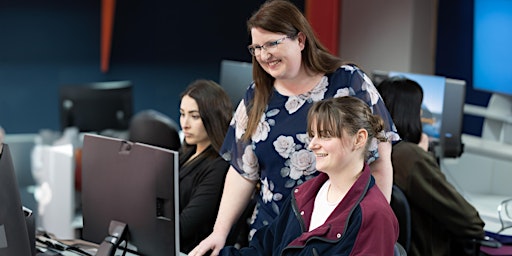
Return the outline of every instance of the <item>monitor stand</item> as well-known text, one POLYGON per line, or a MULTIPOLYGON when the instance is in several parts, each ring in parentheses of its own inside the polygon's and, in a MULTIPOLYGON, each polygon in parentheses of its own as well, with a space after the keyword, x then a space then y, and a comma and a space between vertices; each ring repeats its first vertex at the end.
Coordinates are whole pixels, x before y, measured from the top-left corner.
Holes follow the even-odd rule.
POLYGON ((506 144, 512 144, 512 96, 503 95, 497 94, 493 94, 490 99, 487 108, 488 113, 485 118, 482 130, 482 138, 497 141, 506 144))
POLYGON ((100 245, 96 254, 96 256, 114 256, 116 251, 123 240, 125 240, 127 235, 127 226, 125 223, 113 220, 109 224, 109 234, 100 245))

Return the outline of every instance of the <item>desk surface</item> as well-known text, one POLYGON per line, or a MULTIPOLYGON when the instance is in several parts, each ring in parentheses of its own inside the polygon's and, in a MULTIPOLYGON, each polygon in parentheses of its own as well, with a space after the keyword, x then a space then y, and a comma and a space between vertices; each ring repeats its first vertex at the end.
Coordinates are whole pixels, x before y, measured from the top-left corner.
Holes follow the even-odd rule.
MULTIPOLYGON (((471 193, 467 195, 468 199, 477 210, 485 223, 484 230, 489 231, 495 233, 501 229, 501 224, 498 213, 498 207, 502 201, 511 198, 507 196, 494 195, 478 194, 471 193)), ((500 234, 512 236, 512 227, 507 229, 500 233, 500 234)), ((506 224, 512 225, 512 220, 508 219, 506 224)))
MULTIPOLYGON (((61 254, 65 256, 76 256, 91 255, 95 255, 98 249, 99 245, 83 240, 79 239, 65 240, 59 240, 52 238, 46 236, 38 235, 36 241, 36 247, 40 252, 53 251, 57 251, 61 254), (79 253, 84 252, 86 253, 79 253)), ((129 256, 136 256, 138 255, 128 252, 125 253, 122 249, 118 249, 115 253, 116 256, 126 255, 129 256)), ((187 256, 183 253, 180 253, 180 256, 187 256)))

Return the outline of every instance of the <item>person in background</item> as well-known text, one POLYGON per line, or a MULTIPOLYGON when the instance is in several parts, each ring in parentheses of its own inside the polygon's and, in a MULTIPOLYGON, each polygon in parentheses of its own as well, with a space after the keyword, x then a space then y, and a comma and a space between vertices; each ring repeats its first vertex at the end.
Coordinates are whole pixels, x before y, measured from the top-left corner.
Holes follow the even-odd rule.
POLYGON ((377 87, 392 116, 398 132, 402 140, 393 146, 392 153, 392 159, 394 174, 394 183, 403 191, 407 198, 411 209, 411 243, 408 255, 463 255, 462 250, 461 239, 484 238, 484 223, 476 209, 448 182, 445 176, 441 171, 434 156, 421 147, 423 136, 421 118, 421 106, 423 99, 423 90, 417 82, 406 78, 398 77, 393 77, 382 81, 377 87))
POLYGON ((230 164, 219 156, 219 151, 232 116, 233 110, 230 98, 220 85, 212 81, 200 79, 191 83, 181 95, 180 112, 180 123, 184 138, 183 144, 180 150, 179 164, 180 168, 179 179, 180 200, 179 205, 180 237, 180 249, 183 253, 187 253, 193 248, 212 231, 220 201, 225 177, 230 164))
POLYGON ((275 255, 276 253, 290 255, 393 255, 395 244, 398 238, 398 222, 390 206, 381 191, 376 186, 366 159, 372 138, 387 141, 382 132, 383 122, 379 116, 373 115, 367 104, 357 98, 348 96, 323 100, 316 103, 309 110, 307 127, 309 146, 316 156, 316 169, 320 172, 318 176, 296 187, 291 195, 283 206, 279 215, 272 223, 258 230, 251 241, 250 246, 239 250, 234 247, 226 247, 221 250, 221 255, 275 255))
POLYGON ((391 141, 398 139, 398 135, 392 130, 393 125, 392 120, 376 89, 367 75, 355 65, 344 65, 340 58, 329 53, 316 37, 312 28, 304 16, 294 4, 285 0, 266 1, 248 20, 247 25, 252 41, 248 48, 252 56, 254 82, 249 86, 234 115, 220 153, 231 165, 226 178, 223 195, 213 233, 188 255, 203 255, 211 250, 211 255, 216 255, 224 245, 232 227, 247 206, 255 190, 256 207, 250 221, 251 225, 250 236, 258 229, 270 223, 280 212, 284 201, 295 187, 319 174, 314 167, 315 156, 307 147, 306 119, 308 110, 314 103, 323 99, 345 96, 355 96, 367 103, 375 114, 380 115, 384 122, 385 131, 388 141, 379 143, 375 140, 369 149, 371 153, 368 161, 378 186, 389 202, 392 188, 391 141))

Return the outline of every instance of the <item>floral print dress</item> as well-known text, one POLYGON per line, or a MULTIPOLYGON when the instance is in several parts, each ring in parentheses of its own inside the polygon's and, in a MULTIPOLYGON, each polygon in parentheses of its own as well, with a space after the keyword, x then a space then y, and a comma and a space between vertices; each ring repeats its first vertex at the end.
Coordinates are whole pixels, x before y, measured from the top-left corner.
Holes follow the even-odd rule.
MULTIPOLYGON (((400 139, 390 115, 374 85, 366 74, 356 67, 347 65, 343 65, 332 74, 328 74, 309 92, 295 96, 283 96, 274 90, 266 110, 262 116, 257 129, 248 142, 241 139, 246 130, 248 118, 245 104, 254 97, 254 83, 249 87, 244 98, 237 108, 225 138, 220 154, 245 178, 251 180, 259 180, 260 188, 256 197, 256 206, 251 221, 250 237, 259 228, 270 223, 279 213, 283 201, 291 192, 294 187, 317 175, 315 167, 315 155, 308 149, 309 139, 306 129, 307 125, 307 112, 314 102, 327 98, 346 96, 355 96, 366 102, 372 109, 373 113, 381 116, 384 120, 387 137, 393 141, 400 139)), ((377 158, 377 141, 375 138, 370 148, 370 162, 377 158)))

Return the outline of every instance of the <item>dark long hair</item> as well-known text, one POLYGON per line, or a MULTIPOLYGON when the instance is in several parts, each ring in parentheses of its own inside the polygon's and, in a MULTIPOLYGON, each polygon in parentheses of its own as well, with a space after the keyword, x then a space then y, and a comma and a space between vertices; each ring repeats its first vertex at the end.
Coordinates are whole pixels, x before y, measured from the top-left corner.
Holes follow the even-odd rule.
MULTIPOLYGON (((233 113, 233 109, 231 101, 229 97, 223 88, 215 82, 210 80, 199 79, 191 83, 181 94, 180 99, 187 95, 195 100, 198 106, 201 119, 211 143, 211 145, 217 155, 221 147, 233 113)), ((185 155, 192 150, 195 150, 195 146, 191 146, 184 142, 183 145, 183 152, 185 155)))
MULTIPOLYGON (((302 52, 302 64, 308 72, 312 74, 321 73, 332 73, 343 64, 342 60, 328 51, 317 38, 311 26, 305 17, 297 7, 292 3, 286 0, 269 0, 260 6, 260 7, 251 17, 247 23, 248 32, 250 33, 252 28, 259 28, 276 33, 282 33, 294 39, 299 32, 304 33, 306 40, 304 49, 302 52)), ((249 139, 256 129, 259 120, 265 109, 271 95, 275 78, 270 75, 261 67, 253 55, 252 59, 253 67, 253 77, 255 84, 255 95, 253 100, 249 103, 248 124, 246 132, 242 138, 249 139)))
POLYGON ((423 98, 423 90, 417 82, 407 78, 401 77, 392 77, 382 81, 377 87, 378 90, 387 108, 391 115, 398 132, 398 133, 402 139, 416 144, 420 142, 422 133, 421 109, 423 98))

